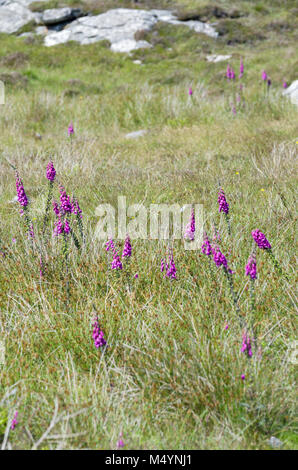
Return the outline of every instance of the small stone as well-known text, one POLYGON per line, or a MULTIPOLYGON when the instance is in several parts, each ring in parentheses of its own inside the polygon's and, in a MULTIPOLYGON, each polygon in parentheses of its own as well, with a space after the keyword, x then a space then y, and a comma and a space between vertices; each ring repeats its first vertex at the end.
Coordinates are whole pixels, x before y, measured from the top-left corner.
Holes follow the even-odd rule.
POLYGON ((268 442, 269 442, 269 445, 273 448, 281 448, 283 446, 283 442, 277 438, 273 436, 271 436, 268 442))
POLYGON ((48 33, 48 29, 44 26, 39 26, 35 28, 35 32, 37 35, 46 36, 48 33))
POLYGON ((143 136, 147 134, 148 132, 148 130, 143 130, 145 129, 136 131, 126 134, 125 138, 126 137, 128 139, 135 139, 143 136))
POLYGON ((212 62, 215 63, 228 60, 233 56, 229 55, 207 55, 206 58, 208 62, 212 62))

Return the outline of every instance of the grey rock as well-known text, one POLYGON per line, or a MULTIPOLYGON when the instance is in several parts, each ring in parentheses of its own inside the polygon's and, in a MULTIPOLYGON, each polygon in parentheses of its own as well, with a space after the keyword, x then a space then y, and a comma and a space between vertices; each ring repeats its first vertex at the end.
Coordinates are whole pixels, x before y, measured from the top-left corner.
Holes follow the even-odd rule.
POLYGON ((268 441, 269 445, 273 448, 281 448, 283 446, 283 442, 277 438, 273 436, 272 435, 268 441))
POLYGON ((108 40, 111 44, 111 49, 116 52, 128 52, 140 48, 152 47, 147 41, 139 41, 135 39, 135 33, 140 30, 147 31, 151 30, 158 21, 162 21, 176 25, 184 25, 192 29, 197 32, 206 34, 212 37, 217 37, 217 33, 213 27, 205 23, 198 21, 188 21, 187 23, 180 21, 179 22, 172 12, 164 10, 153 10, 149 11, 120 8, 114 9, 99 15, 80 18, 66 26, 64 30, 50 35, 45 38, 45 46, 52 46, 73 40, 83 44, 88 44, 104 40, 108 40))
POLYGON ((48 33, 48 29, 44 26, 39 26, 35 28, 35 32, 37 35, 46 36, 48 33))
POLYGON ((82 13, 80 9, 75 9, 68 7, 64 7, 66 8, 49 9, 45 10, 42 14, 42 20, 45 25, 54 25, 60 23, 74 20, 78 18, 82 13))
POLYGON ((294 104, 298 105, 298 80, 295 80, 288 88, 283 91, 283 95, 288 97, 291 101, 294 104))
POLYGON ((19 2, 15 1, 16 2, 9 2, 3 3, 0 7, 0 33, 5 33, 9 34, 17 32, 21 28, 35 19, 34 15, 28 8, 24 6, 19 2))
MULTIPOLYGON (((32 21, 39 23, 40 21, 40 13, 34 13, 29 9, 29 5, 35 0, 0 0, 0 33, 5 33, 10 34, 16 32, 24 26, 32 21)), ((48 0, 41 0, 46 1, 48 0)))
POLYGON ((229 60, 232 56, 230 55, 208 55, 207 57, 206 55, 206 60, 209 62, 217 63, 218 62, 229 60))
POLYGON ((125 137, 128 139, 135 139, 143 136, 147 134, 148 132, 149 131, 144 129, 142 130, 135 131, 127 134, 126 135, 125 137))
POLYGON ((21 34, 20 33, 19 37, 26 38, 32 38, 33 40, 34 36, 34 33, 30 32, 26 32, 21 34))

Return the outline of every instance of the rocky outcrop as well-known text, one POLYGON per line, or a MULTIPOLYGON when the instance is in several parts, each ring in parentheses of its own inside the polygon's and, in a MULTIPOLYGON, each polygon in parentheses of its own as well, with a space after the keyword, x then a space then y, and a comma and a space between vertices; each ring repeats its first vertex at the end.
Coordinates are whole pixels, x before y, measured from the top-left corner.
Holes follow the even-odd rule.
POLYGON ((42 25, 36 30, 36 34, 45 34, 45 46, 53 46, 70 41, 75 41, 81 44, 88 44, 107 39, 111 44, 111 49, 116 52, 128 52, 141 48, 152 47, 149 42, 135 36, 138 31, 149 31, 160 21, 176 25, 184 25, 197 32, 216 38, 218 34, 213 27, 206 23, 195 20, 180 21, 172 12, 165 10, 138 10, 121 8, 111 10, 99 15, 82 17, 83 13, 80 9, 67 7, 51 9, 47 9, 41 13, 33 13, 28 7, 33 0, 0 0, 0 33, 14 33, 31 22, 42 25))
POLYGON ((52 46, 70 41, 76 41, 82 44, 88 44, 103 40, 108 40, 111 44, 111 49, 116 52, 129 52, 135 49, 152 46, 146 41, 137 41, 135 38, 135 33, 140 30, 147 31, 151 30, 156 23, 161 21, 176 25, 185 25, 197 32, 206 34, 212 37, 217 37, 217 33, 214 28, 207 24, 196 21, 181 22, 171 12, 163 10, 152 10, 148 11, 142 10, 120 9, 114 9, 99 15, 81 18, 71 23, 62 31, 50 35, 45 38, 45 46, 52 46))

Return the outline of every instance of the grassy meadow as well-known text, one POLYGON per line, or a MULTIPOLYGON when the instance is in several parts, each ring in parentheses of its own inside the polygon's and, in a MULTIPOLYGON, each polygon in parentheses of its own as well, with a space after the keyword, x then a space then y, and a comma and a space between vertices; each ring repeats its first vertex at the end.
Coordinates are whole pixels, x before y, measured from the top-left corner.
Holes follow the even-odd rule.
MULTIPOLYGON (((292 359, 296 337, 296 207, 298 130, 297 126, 298 108, 281 96, 283 79, 289 83, 298 78, 297 35, 295 1, 259 1, 215 2, 227 11, 237 8, 241 15, 236 18, 214 18, 209 2, 179 0, 174 4, 181 16, 197 11, 212 23, 218 21, 219 37, 214 40, 183 27, 160 23, 149 33, 139 33, 155 47, 126 54, 112 53, 106 41, 86 46, 69 43, 46 49, 40 37, 32 40, 0 34, 0 80, 5 81, 6 101, 0 108, 0 341, 5 347, 5 364, 0 365, 0 442, 5 449, 115 449, 121 431, 126 449, 271 449, 268 441, 272 435, 283 442, 283 449, 297 449, 296 392, 297 361, 292 359), (153 203, 204 204, 206 232, 212 241, 215 226, 221 236, 218 243, 231 268, 237 309, 224 271, 199 250, 185 251, 182 241, 172 242, 178 279, 170 280, 161 273, 160 263, 167 253, 167 241, 132 240, 132 255, 122 271, 111 270, 111 260, 102 241, 95 239, 96 207, 106 202, 116 207, 118 196, 126 196, 128 205, 141 202, 148 208, 153 203), (51 237, 56 216, 51 209, 44 236, 43 223, 48 193, 46 166, 51 159, 57 172, 53 188, 55 200, 59 199, 59 184, 78 199, 82 210, 85 242, 78 248, 69 236, 65 270, 63 237, 51 237), (257 249, 257 275, 253 309, 249 279, 244 270, 253 246, 251 231, 258 228, 266 234, 281 270, 275 267, 266 250, 257 249), (17 168, 29 200, 29 212, 35 231, 35 241, 28 239, 24 218, 20 216, 13 167, 17 168), (241 351, 243 329, 238 317, 251 325, 255 334, 251 359, 241 351), (96 350, 92 337, 92 318, 96 313, 109 347, 96 350), (211 54, 229 54, 237 78, 233 82, 226 79, 227 62, 209 63, 205 57, 211 54), (230 208, 231 235, 217 203, 219 185, 223 188, 230 208), (147 134, 137 139, 126 139, 126 133, 146 128, 147 134), (46 270, 40 278, 40 246, 44 251, 46 270), (265 69, 273 84, 268 88, 260 76, 265 69), (72 120, 75 134, 70 139, 66 131, 72 120), (244 64, 244 76, 238 79, 241 56, 244 64), (18 410, 17 425, 11 430, 11 421, 18 410)), ((95 13, 112 6, 172 8, 173 2, 108 2, 94 1, 62 3, 83 6, 95 13)), ((49 2, 49 6, 59 6, 62 2, 49 2)), ((124 242, 115 240, 120 251, 124 242)))

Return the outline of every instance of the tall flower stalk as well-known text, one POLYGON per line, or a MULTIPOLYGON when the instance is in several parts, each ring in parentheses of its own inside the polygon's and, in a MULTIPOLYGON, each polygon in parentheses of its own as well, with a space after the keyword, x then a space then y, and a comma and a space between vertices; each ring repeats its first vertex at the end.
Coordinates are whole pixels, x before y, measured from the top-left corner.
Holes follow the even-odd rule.
POLYGON ((275 268, 279 273, 281 276, 285 277, 288 282, 289 280, 288 276, 284 273, 280 265, 280 264, 273 254, 271 245, 264 234, 258 229, 254 229, 251 233, 254 240, 258 247, 268 253, 269 256, 275 268))
POLYGON ((254 324, 255 310, 256 312, 255 305, 255 281, 257 277, 257 273, 256 256, 254 248, 251 254, 248 259, 247 263, 245 267, 245 276, 249 276, 250 284, 250 305, 251 309, 250 318, 250 327, 256 342, 256 338, 254 324))
POLYGON ((161 260, 161 272, 163 272, 165 277, 170 278, 168 279, 173 280, 177 279, 177 275, 176 274, 177 272, 173 256, 173 252, 171 248, 168 258, 168 262, 164 259, 161 260))
POLYGON ((193 241, 195 236, 195 212, 193 208, 192 207, 190 219, 187 225, 186 226, 184 235, 184 239, 188 241, 193 241))
POLYGON ((227 279, 229 286, 230 292, 233 302, 235 310, 240 322, 240 325, 243 326, 245 322, 244 321, 244 320, 240 314, 240 310, 238 302, 238 297, 235 291, 234 284, 232 276, 235 273, 229 268, 228 263, 226 258, 217 245, 213 245, 212 248, 213 260, 216 266, 218 267, 222 267, 225 275, 227 279))
POLYGON ((53 195, 53 187, 56 174, 56 170, 55 169, 52 161, 50 161, 47 166, 46 174, 46 178, 47 178, 49 182, 48 193, 46 204, 44 217, 43 222, 43 226, 42 233, 43 237, 44 237, 48 220, 51 203, 51 202, 53 195))
POLYGON ((19 204, 21 205, 20 214, 24 219, 26 229, 28 236, 31 239, 32 243, 32 247, 33 245, 33 240, 35 237, 34 232, 33 225, 28 213, 28 208, 29 202, 24 188, 23 183, 17 171, 16 172, 15 176, 16 180, 16 184, 17 196, 19 204))
POLYGON ((104 337, 104 334, 101 328, 99 323, 98 316, 96 315, 93 321, 92 328, 93 326, 93 331, 92 336, 94 341, 94 345, 96 349, 102 348, 106 346, 108 344, 107 343, 104 337))
POLYGON ((130 237, 127 234, 125 241, 123 250, 122 255, 122 259, 126 260, 125 267, 125 271, 127 279, 128 285, 128 289, 129 293, 131 291, 130 274, 130 261, 132 253, 132 249, 130 237))
POLYGON ((208 257, 208 264, 211 277, 213 282, 215 282, 215 278, 214 273, 212 267, 211 259, 212 251, 212 247, 209 239, 206 232, 205 231, 203 242, 201 248, 201 252, 208 257))
POLYGON ((229 214, 229 205, 226 199, 225 194, 222 188, 220 188, 218 195, 219 212, 223 212, 225 214, 226 224, 227 222, 228 232, 230 236, 231 234, 231 228, 229 214))
POLYGON ((81 239, 84 244, 85 242, 85 238, 83 224, 83 220, 82 211, 80 207, 79 203, 77 199, 72 199, 71 204, 72 208, 72 212, 76 217, 77 225, 79 229, 81 239))
POLYGON ((69 239, 69 235, 71 231, 71 228, 67 219, 66 216, 60 213, 56 221, 55 222, 55 226, 53 235, 58 237, 62 235, 63 240, 61 256, 61 268, 62 272, 65 271, 66 284, 67 298, 69 302, 70 296, 70 289, 68 276, 69 272, 68 259, 69 250, 68 245, 69 239))
POLYGON ((118 251, 115 246, 114 241, 111 239, 106 242, 106 251, 110 252, 111 251, 113 255, 113 258, 111 264, 111 269, 114 270, 118 271, 123 269, 123 265, 120 258, 118 251))
POLYGON ((249 255, 248 261, 245 267, 245 275, 250 277, 250 289, 251 309, 252 313, 256 312, 255 311, 255 280, 257 276, 256 257, 254 250, 250 256, 249 255))

